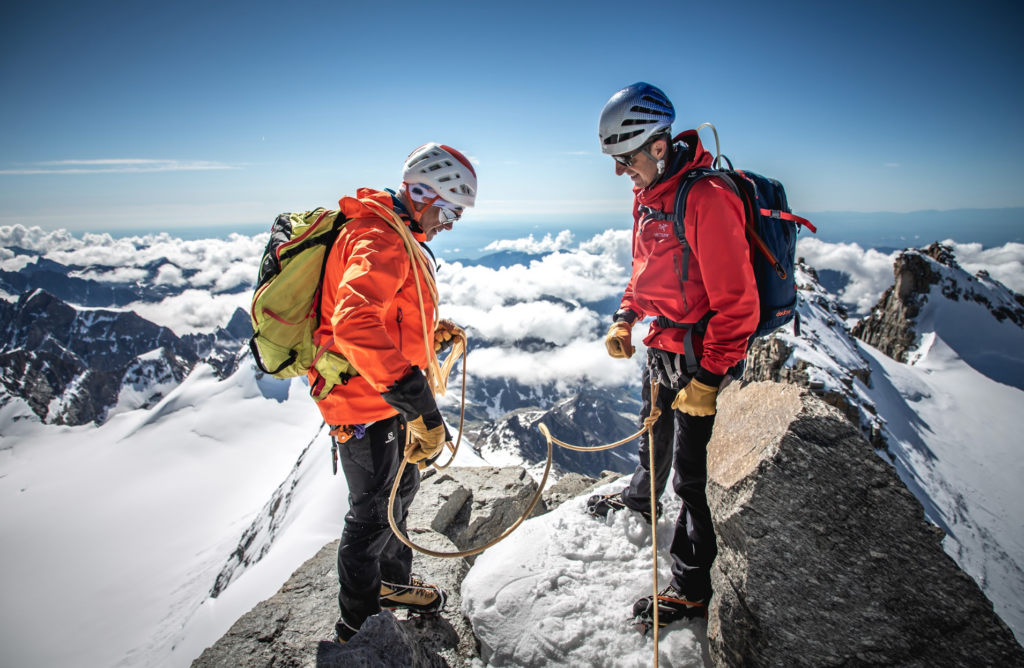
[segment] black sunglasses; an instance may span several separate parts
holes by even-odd
[[[627,154],[617,155],[612,156],[615,161],[626,167],[632,167],[635,159],[640,153],[645,152],[648,147],[648,143],[644,145],[632,152]]]

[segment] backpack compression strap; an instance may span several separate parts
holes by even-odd
[[[806,219],[780,210],[766,209],[759,209],[761,216],[785,220],[807,227],[812,233],[816,233],[816,227]]]

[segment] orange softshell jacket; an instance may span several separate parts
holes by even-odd
[[[397,412],[380,397],[389,387],[409,373],[413,365],[425,370],[428,363],[419,303],[409,256],[400,236],[390,225],[361,200],[371,199],[393,210],[391,194],[364,188],[357,191],[357,198],[345,197],[339,201],[340,214],[351,219],[342,229],[330,252],[325,269],[320,326],[313,337],[316,343],[335,338],[329,349],[344,356],[359,372],[345,383],[336,385],[325,399],[317,404],[326,422],[331,425],[363,424],[394,416]],[[429,336],[433,335],[436,316],[426,281],[421,271],[420,283]],[[310,386],[315,386],[318,376],[315,369],[309,372]],[[425,242],[422,234],[413,234],[420,243]],[[425,249],[417,247],[414,252],[426,253]]]

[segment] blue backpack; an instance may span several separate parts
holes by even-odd
[[[730,166],[728,170],[697,168],[690,171],[683,179],[677,192],[674,212],[685,212],[686,197],[693,185],[704,178],[715,177],[726,183],[741,200],[744,207],[747,239],[757,249],[753,256],[753,268],[760,304],[760,313],[758,325],[751,339],[767,335],[796,319],[795,332],[799,337],[799,321],[795,280],[797,228],[802,225],[816,234],[816,228],[807,220],[792,213],[788,205],[785,191],[781,183],[752,172],[733,169],[731,162],[723,156]],[[683,265],[687,267],[690,249],[684,233],[683,215],[672,216],[675,221],[675,232],[683,248]]]

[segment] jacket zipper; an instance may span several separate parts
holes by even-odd
[[[398,307],[397,311],[396,320],[398,324],[399,342],[399,349],[402,350],[403,348],[403,331],[402,327],[403,317],[403,313],[401,307]]]
[[[689,311],[685,290],[685,283],[682,274],[682,270],[680,264],[679,256],[673,253],[673,262],[676,274],[678,279],[684,306],[684,314]]]

